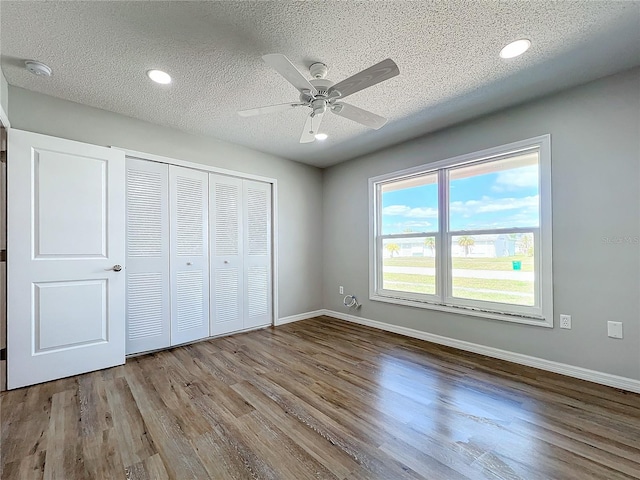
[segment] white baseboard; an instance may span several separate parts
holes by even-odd
[[[299,321],[307,319],[312,318],[326,314],[326,310],[317,310],[315,311],[307,312],[290,316],[277,319],[274,324],[276,326]]]
[[[640,380],[614,375],[548,360],[473,343],[433,334],[405,327],[390,324],[330,310],[324,310],[314,315],[324,315],[402,335],[483,355],[572,377],[640,394]]]

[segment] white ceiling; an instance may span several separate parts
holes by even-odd
[[[130,2],[2,1],[0,12],[2,67],[9,84],[160,124],[215,137],[316,166],[328,166],[497,109],[640,64],[640,2],[556,1],[378,1]],[[335,115],[325,114],[322,130],[329,134],[328,141],[298,144],[307,109],[297,109],[268,116],[240,118],[236,110],[297,100],[298,92],[260,59],[266,53],[284,53],[305,75],[310,64],[319,60],[329,66],[329,80],[339,81],[388,57],[397,61],[401,75],[350,97],[348,102],[389,118],[389,123],[377,132]],[[502,45],[522,37],[532,39],[532,48],[522,57],[506,61],[497,57]],[[24,59],[38,59],[52,67],[55,75],[48,79],[36,77],[22,68]],[[158,67],[170,73],[175,81],[168,87],[155,85],[145,77],[145,70]]]

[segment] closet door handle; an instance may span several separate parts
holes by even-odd
[[[117,264],[112,267],[112,268],[106,270],[112,270],[116,272],[120,272],[122,270],[122,266],[118,264]]]

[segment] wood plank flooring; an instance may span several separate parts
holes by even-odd
[[[320,316],[310,320],[214,340],[132,359],[124,366],[4,393],[1,397],[1,479],[297,479],[577,479],[640,479],[640,395],[633,394]]]

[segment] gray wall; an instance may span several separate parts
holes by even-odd
[[[640,69],[636,69],[454,127],[332,167],[324,171],[324,308],[347,313],[337,287],[344,284],[346,292],[356,294],[363,304],[358,315],[370,319],[635,379],[640,379],[640,245],[636,243],[611,244],[603,242],[603,237],[640,237]],[[548,133],[552,136],[553,251],[555,329],[528,326],[378,302],[368,300],[368,178],[374,176]],[[624,340],[607,338],[607,320],[624,321]],[[560,330],[557,326],[559,313],[572,314],[572,330]]]
[[[319,309],[322,301],[322,249],[321,245],[322,173],[319,169],[203,136],[192,135],[109,112],[14,87],[9,86],[9,113],[12,127],[35,132],[99,145],[116,146],[268,177],[277,178],[278,185],[279,318]]]
[[[3,111],[8,115],[8,86],[5,76],[0,69],[0,105]]]

